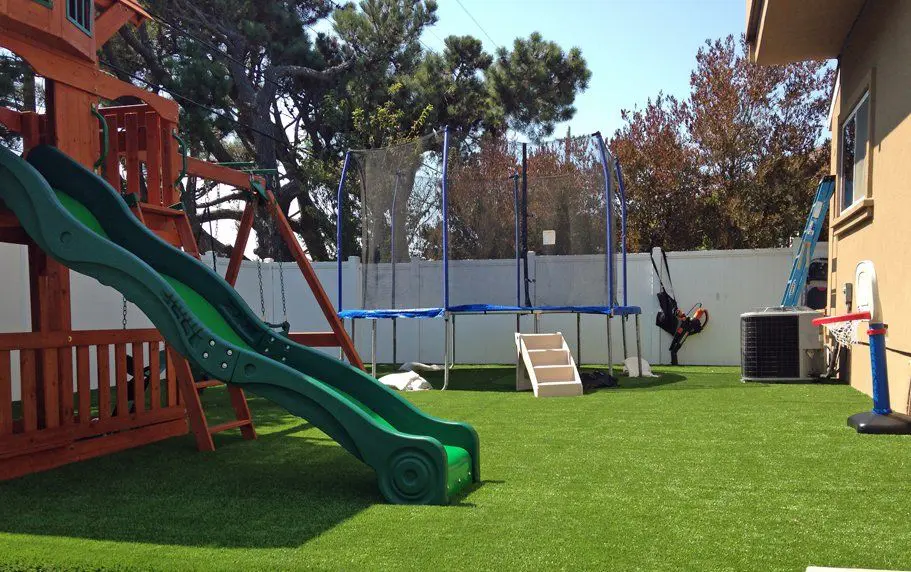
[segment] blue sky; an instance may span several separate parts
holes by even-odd
[[[516,37],[526,37],[535,30],[568,50],[573,46],[581,48],[592,74],[588,90],[576,98],[577,115],[568,124],[575,135],[599,130],[608,136],[621,125],[620,110],[640,105],[660,91],[683,97],[689,92],[689,77],[695,63],[695,53],[706,39],[742,33],[745,27],[745,0],[461,0],[463,5],[497,44],[508,48]],[[439,22],[421,37],[429,48],[439,51],[445,36],[470,34],[482,40],[487,50],[491,53],[497,48],[469,17],[456,0],[439,0]],[[558,127],[556,135],[564,135],[567,123]]]

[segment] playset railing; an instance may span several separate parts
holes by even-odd
[[[165,347],[159,331],[152,329],[133,330],[101,330],[62,332],[0,334],[0,479],[13,477],[79,459],[91,437],[114,436],[105,447],[112,451],[186,432],[185,409],[178,391],[174,364],[166,357]],[[14,395],[14,387],[19,389],[18,396]]]
[[[102,143],[99,153],[103,158],[102,175],[113,187],[127,194],[133,194],[142,202],[157,206],[168,207],[180,201],[178,182],[181,177],[181,156],[187,151],[179,149],[175,124],[163,118],[147,104],[98,108],[98,112],[104,119],[99,128],[103,134],[107,132],[107,147]]]

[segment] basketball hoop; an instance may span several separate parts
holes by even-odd
[[[814,319],[812,323],[817,326],[821,325],[825,327],[829,334],[842,346],[850,346],[857,342],[857,330],[858,326],[861,321],[869,321],[871,317],[870,312],[863,311],[839,316],[826,317]]]

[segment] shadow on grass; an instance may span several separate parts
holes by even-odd
[[[216,452],[198,453],[190,435],[0,483],[0,532],[120,542],[200,547],[251,548],[277,548],[298,547],[375,504],[386,504],[379,491],[375,472],[308,423],[259,398],[249,396],[259,437],[253,441],[244,441],[236,430],[216,435]],[[204,397],[212,424],[230,419],[232,412],[224,390],[209,390]],[[468,509],[473,485],[455,503]]]
[[[212,453],[196,453],[190,438],[184,437],[18,479],[0,484],[0,532],[41,535],[109,541],[194,546],[245,548],[297,547],[375,504],[385,502],[378,492],[375,473],[328,439],[291,437],[307,424],[263,435],[257,441],[242,441],[237,436],[220,435],[217,439],[218,450]]]
[[[492,392],[516,393],[516,371],[515,366],[509,365],[491,366],[474,369],[453,369],[450,373],[449,391]],[[585,392],[586,394],[604,391],[645,390],[686,381],[687,377],[678,374],[668,373],[663,373],[657,378],[631,378],[623,376],[618,377],[619,385],[611,388],[606,387],[596,388]],[[422,374],[437,390],[443,386],[443,372],[427,372]],[[581,372],[598,370],[605,371],[607,369],[588,367],[584,367]]]

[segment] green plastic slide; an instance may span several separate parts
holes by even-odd
[[[377,472],[381,493],[392,503],[446,504],[461,490],[479,479],[479,438],[471,426],[430,417],[361,370],[283,337],[263,323],[229,284],[201,262],[164,242],[134,217],[117,190],[55,148],[41,145],[28,154],[27,161],[0,147],[0,200],[15,213],[25,230],[43,251],[64,265],[114,288],[144,311],[172,347],[186,357],[197,370],[273,401],[294,414],[308,420]]]

